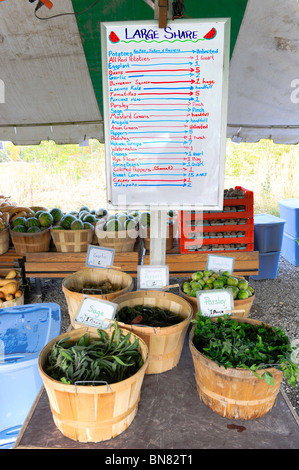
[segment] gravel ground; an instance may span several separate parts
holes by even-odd
[[[250,283],[256,292],[255,299],[250,313],[250,317],[264,322],[276,327],[280,326],[286,333],[292,342],[297,340],[298,346],[297,362],[299,366],[299,312],[298,301],[299,279],[299,267],[294,266],[280,256],[277,278],[270,280],[256,280],[249,278]],[[54,302],[60,305],[62,318],[62,333],[70,327],[70,323],[66,301],[61,287],[62,279],[52,279],[42,280],[42,297],[36,295],[37,290],[34,279],[30,279],[31,289],[31,293],[26,303],[31,302]],[[297,421],[299,423],[299,383],[295,388],[290,386],[283,379],[282,388]],[[182,282],[182,278],[179,279],[171,278],[171,284]],[[172,292],[178,293],[178,289],[173,289]]]

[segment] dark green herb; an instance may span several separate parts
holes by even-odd
[[[268,327],[264,324],[258,325],[254,325],[242,322],[240,323],[226,315],[222,318],[218,317],[216,322],[209,317],[198,315],[198,319],[194,333],[193,344],[202,354],[216,362],[220,366],[227,368],[240,368],[249,369],[258,377],[256,370],[272,367],[281,370],[290,385],[296,386],[299,373],[297,365],[293,361],[292,357],[294,349],[284,331],[279,327]],[[272,374],[267,371],[261,376],[269,385],[274,385]]]
[[[171,312],[167,309],[163,309],[156,306],[150,307],[152,306],[137,305],[133,307],[129,306],[122,307],[117,313],[116,316],[116,320],[123,323],[128,324],[140,324],[153,327],[165,327],[174,325],[182,322],[184,318],[176,314]]]
[[[55,343],[48,355],[44,369],[45,373],[54,379],[67,384],[74,384],[78,381],[102,381],[112,384],[126,379],[134,374],[142,367],[143,363],[142,357],[139,351],[139,341],[137,337],[132,344],[130,341],[131,334],[123,335],[115,322],[114,329],[110,339],[104,330],[97,330],[100,339],[91,339],[87,333],[82,336],[77,342],[72,342],[69,337],[61,340]],[[92,385],[88,383],[85,385]]]

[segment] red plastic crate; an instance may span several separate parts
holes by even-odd
[[[254,235],[254,221],[253,192],[237,185],[234,189],[241,189],[244,193],[244,197],[228,198],[224,198],[224,207],[230,206],[235,207],[244,206],[244,210],[228,211],[182,211],[178,212],[178,221],[181,253],[186,253],[191,252],[187,247],[198,245],[199,247],[198,251],[203,252],[212,250],[219,251],[237,251],[236,249],[228,250],[217,250],[215,245],[246,244],[246,248],[238,248],[238,250],[253,251]],[[237,232],[242,232],[242,236],[226,236],[225,233],[230,231]],[[218,236],[212,237],[208,234],[222,232],[223,236]],[[243,221],[244,219],[245,223],[236,223],[236,221]],[[231,219],[233,223],[225,223]]]
[[[242,190],[245,194],[244,193],[244,197],[231,197],[233,198],[224,197],[224,206],[227,205],[239,205],[237,204],[244,205],[249,205],[249,206],[254,204],[254,195],[253,191],[247,189],[240,186],[235,186],[234,190],[235,189]]]
[[[197,249],[190,249],[190,246],[195,245],[194,241],[192,241],[184,242],[180,240],[180,252],[181,254],[188,253],[225,253],[229,252],[254,251],[254,245],[253,243],[249,243],[244,247],[240,248],[224,249],[218,249],[215,247],[211,248],[209,247],[213,245],[202,245]]]
[[[236,186],[235,189],[241,189],[244,193],[244,197],[240,198],[224,198],[223,203],[223,207],[233,206],[231,207],[245,206],[244,210],[238,211],[239,210],[233,211],[199,211],[179,211],[178,215],[179,219],[185,222],[188,220],[211,220],[215,219],[242,218],[248,218],[253,217],[254,213],[254,193],[240,186]]]
[[[202,245],[210,245],[225,244],[254,243],[254,231],[245,231],[242,235],[227,237],[205,237],[203,232],[202,236],[195,238],[180,237],[180,241],[182,244],[184,243],[192,244],[200,243]]]
[[[250,231],[248,230],[254,231],[254,218],[248,218],[245,223],[234,224],[208,225],[200,225],[194,226],[187,223],[191,221],[187,221],[186,222],[179,220],[180,236],[188,238],[187,233],[190,232],[201,232],[205,233],[210,232],[216,232],[239,231]]]

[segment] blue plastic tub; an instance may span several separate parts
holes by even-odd
[[[281,250],[282,240],[285,222],[285,220],[269,214],[259,214],[254,216],[254,250],[262,253],[277,252]]]
[[[299,238],[299,198],[292,198],[290,199],[286,199],[278,201],[280,213],[280,217],[286,220],[286,225],[285,223],[284,231],[290,235],[295,238]]]
[[[295,266],[299,266],[299,238],[297,239],[288,234],[289,233],[284,232],[282,244],[282,248],[281,253],[282,257],[286,259],[288,261]]]
[[[252,278],[257,280],[268,279],[275,279],[277,275],[278,268],[279,262],[280,252],[272,252],[268,253],[259,253],[259,274],[257,275],[253,275],[251,276]]]
[[[47,343],[60,334],[61,328],[61,316],[60,305],[53,303],[39,303],[13,307],[0,310],[0,449],[12,448],[19,432],[42,385],[42,381],[38,369],[38,357],[41,350]]]

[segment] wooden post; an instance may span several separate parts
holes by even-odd
[[[166,210],[155,210],[151,212],[150,237],[150,265],[164,265],[166,257],[166,239],[167,233],[166,229],[167,225],[167,214]],[[172,0],[155,0],[155,19],[159,19],[159,28],[165,28],[167,25],[167,18],[172,18]]]
[[[159,28],[165,28],[167,24],[167,16],[168,0],[159,0]]]
[[[159,20],[159,28],[165,28],[167,24],[167,19],[171,19],[173,15],[173,0],[154,0],[154,18]],[[149,3],[149,0],[144,0],[148,3]]]
[[[166,234],[167,210],[151,210],[150,229],[150,265],[164,265],[166,257]]]

